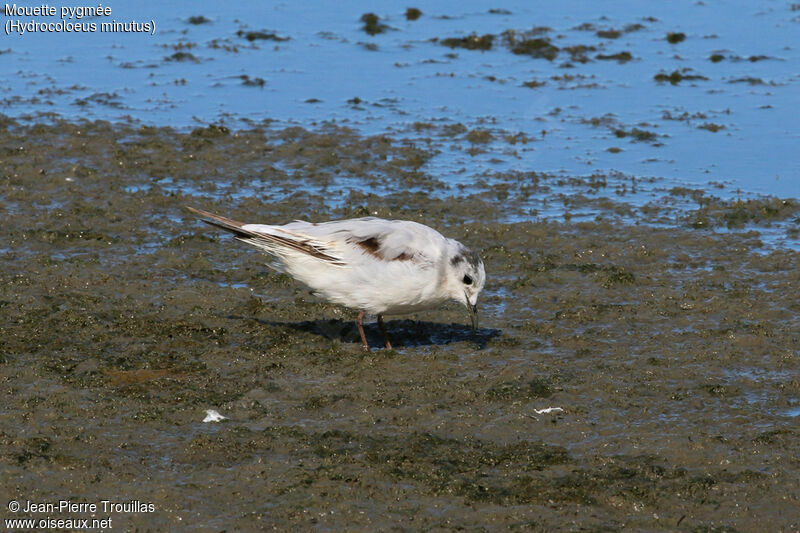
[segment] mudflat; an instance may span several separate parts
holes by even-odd
[[[664,192],[669,199],[699,198],[695,208],[676,208],[668,202],[634,210],[619,189],[593,200],[578,192],[552,198],[567,210],[591,203],[592,217],[526,218],[525,196],[559,186],[550,175],[498,175],[493,185],[464,194],[427,174],[425,142],[411,143],[386,135],[367,137],[341,127],[271,129],[267,123],[235,132],[216,125],[189,131],[104,121],[21,124],[5,118],[0,133],[0,206],[6,222],[0,227],[0,495],[3,519],[44,514],[7,511],[6,502],[98,504],[97,518],[111,517],[114,529],[441,530],[667,530],[710,531],[797,530],[800,526],[800,380],[800,269],[797,249],[764,244],[759,228],[785,222],[794,236],[800,211],[795,199],[719,200],[701,190]],[[198,223],[187,204],[251,222],[317,221],[368,215],[421,221],[482,252],[488,279],[477,333],[459,306],[386,320],[395,349],[362,353],[351,312],[320,301],[290,278],[267,269],[264,256]],[[604,191],[605,179],[575,177],[578,189]],[[366,180],[344,192],[335,177],[348,173]],[[228,418],[218,423],[202,422],[209,408]],[[366,330],[374,348],[381,342],[374,322]],[[372,186],[395,191],[377,196]]]

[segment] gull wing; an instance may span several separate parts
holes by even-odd
[[[426,226],[410,221],[388,220],[372,217],[368,217],[315,224],[304,222],[296,222],[282,227],[290,231],[297,231],[323,242],[335,243],[338,247],[353,253],[370,256],[378,260],[387,262],[406,261],[423,266],[427,263],[432,263],[441,255],[446,239],[436,231]]]

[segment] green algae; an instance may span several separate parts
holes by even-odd
[[[386,32],[389,28],[389,26],[382,22],[376,14],[372,13],[366,13],[361,16],[361,20],[364,24],[362,28],[367,34],[372,36]]]
[[[691,69],[685,69],[676,70],[668,74],[666,73],[659,73],[654,76],[654,80],[661,82],[668,82],[673,85],[677,85],[683,81],[708,80],[708,78],[702,75],[692,73]]]
[[[512,53],[519,55],[526,55],[535,58],[542,58],[551,61],[555,59],[559,52],[559,48],[552,44],[549,39],[540,37],[526,39],[509,39],[509,46]]]
[[[658,137],[656,133],[638,128],[634,127],[629,130],[627,130],[620,128],[614,130],[614,135],[619,138],[631,137],[632,141],[647,142],[655,141]]]
[[[262,40],[281,42],[288,41],[289,37],[280,36],[274,32],[262,31],[251,31],[237,30],[236,35],[245,39],[251,42]]]
[[[670,43],[675,44],[682,42],[686,39],[685,33],[679,32],[668,32],[666,36],[666,40]]]
[[[457,38],[448,38],[440,40],[442,45],[452,48],[463,48],[469,50],[491,50],[495,36],[490,34],[480,36],[476,34],[472,34],[465,37]]]
[[[408,7],[405,13],[406,20],[413,21],[418,20],[423,14],[421,10],[413,7]]]
[[[632,60],[633,58],[632,54],[627,51],[624,51],[613,54],[599,54],[595,57],[599,60],[612,60],[616,61],[620,63],[624,63]]]

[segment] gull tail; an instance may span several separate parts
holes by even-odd
[[[223,229],[233,234],[236,239],[264,250],[269,253],[280,255],[280,251],[292,250],[337,265],[344,265],[341,259],[333,255],[322,244],[306,237],[282,230],[279,235],[262,231],[256,231],[246,228],[247,224],[202,210],[187,206],[187,209],[201,216],[204,223]]]
[[[202,221],[207,224],[223,229],[232,233],[238,237],[243,238],[253,237],[253,232],[249,232],[241,229],[245,224],[241,222],[188,206],[186,206],[187,209],[203,217]]]

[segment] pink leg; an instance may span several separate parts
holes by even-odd
[[[370,352],[370,350],[365,334],[363,327],[363,323],[364,311],[360,311],[358,315],[356,322],[362,341],[362,346],[365,352]]]
[[[385,343],[385,347],[390,350],[393,349],[388,338],[386,329],[384,324],[382,315],[378,314],[377,317],[377,322],[382,333]]]

